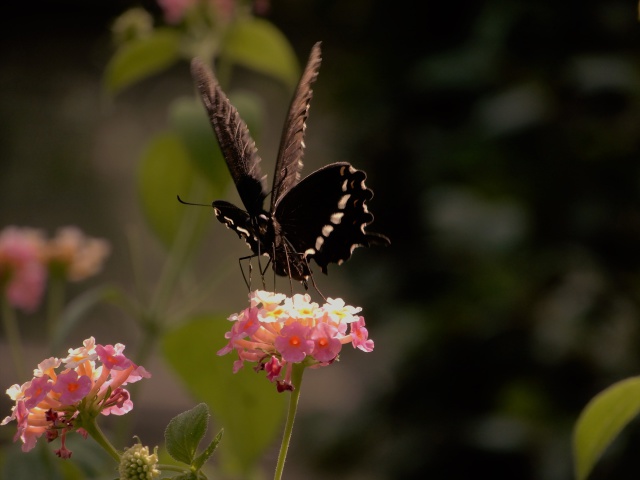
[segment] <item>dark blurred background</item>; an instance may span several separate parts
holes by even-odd
[[[375,196],[370,206],[377,219],[371,228],[392,238],[390,249],[358,250],[348,265],[330,271],[353,292],[346,299],[363,306],[376,351],[368,355],[349,354],[345,362],[357,366],[358,397],[349,397],[351,381],[332,383],[328,368],[322,388],[344,399],[339,411],[306,405],[304,391],[291,452],[289,478],[392,479],[467,479],[482,475],[495,479],[571,479],[571,431],[580,411],[594,395],[617,380],[640,373],[640,161],[640,27],[636,2],[630,0],[409,2],[392,3],[373,0],[273,0],[266,17],[284,32],[303,62],[313,42],[322,39],[324,59],[309,122],[307,168],[345,159],[366,170]],[[19,1],[4,6],[0,50],[0,225],[17,224],[49,229],[71,223],[114,242],[114,253],[104,276],[127,283],[125,230],[140,223],[135,194],[136,160],[146,139],[166,124],[166,105],[175,95],[193,92],[186,63],[107,102],[101,94],[101,75],[113,50],[108,33],[112,20],[136,3],[158,12],[152,1]],[[608,451],[591,478],[637,479],[639,471],[640,425],[634,421]]]

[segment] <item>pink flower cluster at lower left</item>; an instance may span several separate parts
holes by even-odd
[[[21,385],[16,384],[7,389],[7,393],[15,403],[11,415],[2,420],[2,426],[16,419],[18,426],[14,441],[21,440],[23,444],[22,450],[26,452],[34,448],[38,438],[45,434],[48,441],[61,437],[62,445],[56,452],[59,456],[67,458],[72,454],[64,445],[66,434],[75,431],[85,435],[82,422],[83,418],[94,418],[98,414],[107,415],[111,414],[122,415],[134,408],[128,392],[123,386],[151,376],[142,366],[137,366],[123,354],[124,345],[96,345],[94,337],[84,340],[82,347],[68,350],[68,356],[62,359],[51,357],[40,363],[31,380]]]

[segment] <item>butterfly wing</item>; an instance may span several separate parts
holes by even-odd
[[[221,89],[212,71],[200,59],[194,58],[191,64],[191,72],[202,99],[222,152],[241,199],[247,211],[251,216],[255,216],[262,212],[263,204],[267,194],[264,177],[261,172],[259,164],[261,160],[247,126]]]
[[[312,49],[307,63],[292,99],[282,133],[274,175],[271,202],[271,213],[284,195],[295,185],[300,181],[300,173],[303,165],[302,160],[304,152],[304,137],[312,93],[311,86],[316,80],[321,62],[321,42],[317,42]]]
[[[366,173],[345,162],[340,162],[328,165],[314,172],[290,189],[276,206],[275,217],[280,227],[280,233],[294,249],[298,253],[314,259],[321,269],[323,273],[327,273],[327,264],[332,263],[340,264],[349,259],[354,249],[359,246],[390,245],[389,239],[382,235],[365,231],[365,227],[373,221],[373,215],[368,211],[366,202],[373,197],[373,192],[365,186]]]
[[[252,225],[251,218],[247,212],[226,201],[214,201],[212,205],[217,219],[228,228],[236,232],[239,238],[244,240],[254,253],[257,253],[264,250],[259,248],[259,239]]]

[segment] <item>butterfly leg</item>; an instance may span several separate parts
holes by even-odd
[[[291,268],[291,263],[289,259],[289,244],[288,242],[283,244],[287,268],[288,280],[289,278],[291,296],[293,296],[293,286]],[[307,285],[305,280],[301,280],[305,288],[305,290],[307,289]],[[275,248],[274,246],[274,250],[275,252]]]
[[[267,290],[266,289],[265,278],[264,278],[268,268],[271,264],[271,258],[270,256],[263,270],[260,272],[262,280],[263,285],[263,289]],[[274,283],[273,281],[274,288],[274,292],[275,290],[275,272],[274,275]]]
[[[326,298],[319,289],[316,283],[308,261],[307,257],[303,255],[303,259],[306,265],[309,272],[309,278],[313,287],[316,291],[323,299],[326,303]],[[305,281],[305,287],[306,285],[306,279]]]
[[[255,254],[253,255],[246,256],[244,257],[240,257],[238,260],[240,268],[245,284],[247,287],[249,291],[251,291],[251,287],[252,273],[253,268],[252,264],[251,259],[256,256]],[[249,268],[249,277],[247,280],[247,277],[242,266],[242,261],[245,261],[243,260],[248,260]]]
[[[264,273],[269,264],[269,262],[268,262],[266,267],[263,269],[261,265],[260,257],[261,257],[260,245],[258,245],[258,254],[253,256],[257,256],[258,260],[258,265],[262,283],[263,290],[266,290],[266,286],[264,277]]]

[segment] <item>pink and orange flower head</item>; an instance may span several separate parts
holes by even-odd
[[[33,312],[39,305],[46,285],[47,272],[42,260],[45,243],[43,235],[35,229],[10,226],[3,229],[0,233],[0,295],[4,295],[11,306],[27,312]]]
[[[70,281],[81,281],[98,273],[101,269],[104,261],[110,252],[110,244],[103,239],[88,237],[78,227],[68,226],[58,229],[56,235],[47,244],[45,250],[45,257],[50,270],[59,274]]]
[[[120,344],[103,346],[95,343],[94,337],[90,337],[83,342],[83,346],[75,349],[69,349],[67,357],[62,359],[52,357],[41,362],[34,371],[34,377],[24,384],[11,386],[6,392],[15,403],[11,413],[0,424],[5,425],[16,419],[17,431],[13,441],[22,440],[22,450],[26,452],[34,448],[38,438],[44,434],[48,441],[61,437],[61,447],[55,453],[62,458],[69,458],[72,454],[65,446],[66,435],[74,431],[86,435],[82,425],[83,418],[93,418],[97,415],[123,415],[134,407],[127,390],[123,386],[151,376],[142,366],[137,366],[123,354],[124,345]]]
[[[276,382],[279,391],[291,390],[291,369],[293,364],[303,363],[307,366],[320,367],[329,365],[337,360],[343,345],[350,343],[356,348],[366,352],[372,351],[375,343],[368,338],[368,334],[363,317],[358,315],[362,308],[346,305],[342,299],[328,299],[323,306],[312,302],[309,295],[296,294],[291,297],[281,294],[257,290],[249,294],[249,306],[241,312],[230,316],[229,320],[234,323],[230,331],[224,335],[229,341],[217,354],[223,355],[235,350],[239,356],[233,368],[235,374],[246,362],[256,363],[256,371],[265,370],[270,381]]]

